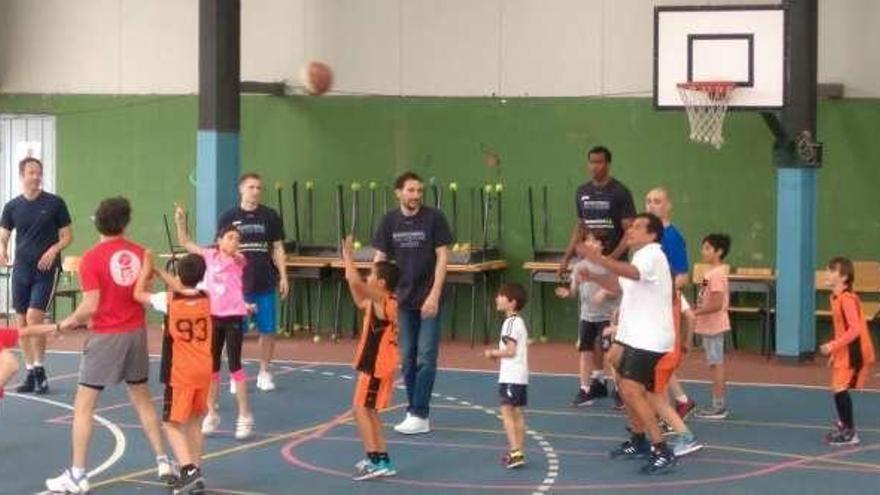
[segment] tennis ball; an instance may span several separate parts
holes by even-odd
[[[373,190],[377,188],[377,183],[374,181],[370,181],[368,184],[368,188],[371,190]]]
[[[315,334],[317,335],[314,335],[312,340],[313,340],[314,343],[318,343],[321,342],[321,337],[319,334]]]
[[[280,190],[283,188],[283,184],[279,181],[276,181],[274,185],[275,189]]]
[[[452,191],[457,191],[458,187],[458,186],[457,182],[451,182],[449,185],[449,189]]]
[[[362,245],[362,243],[361,242],[356,240],[356,241],[353,242],[353,245],[354,249],[361,249]]]
[[[495,192],[498,193],[502,192],[503,188],[502,182],[501,184],[500,182],[495,184]]]
[[[490,193],[492,190],[493,186],[491,184],[487,184],[484,186],[484,190],[486,193]]]
[[[351,188],[353,191],[357,191],[361,189],[361,184],[358,182],[354,182],[351,184]]]
[[[547,343],[548,341],[548,340],[547,336],[542,335],[539,339],[541,343]]]
[[[308,190],[310,190],[314,188],[314,182],[310,180],[309,180],[305,182],[305,188]]]

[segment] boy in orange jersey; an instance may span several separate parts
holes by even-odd
[[[830,356],[829,365],[832,369],[832,390],[839,419],[834,428],[825,438],[830,446],[856,445],[860,442],[855,430],[852,401],[848,390],[863,387],[871,365],[875,360],[875,353],[871,337],[863,314],[859,297],[853,292],[854,272],[853,264],[848,258],[836,257],[828,262],[826,274],[826,281],[832,292],[830,297],[834,335],[832,340],[819,347],[822,354]]]
[[[144,267],[138,279],[134,294],[135,299],[165,314],[165,331],[162,351],[161,380],[165,385],[163,421],[169,442],[181,466],[179,477],[173,487],[173,494],[190,493],[201,493],[206,488],[200,468],[203,439],[201,423],[208,410],[207,397],[212,378],[212,345],[213,333],[210,301],[208,293],[194,288],[203,279],[206,269],[205,261],[200,255],[189,254],[179,259],[177,266],[178,275],[173,277],[158,269],[153,270],[151,253],[146,252],[144,262]],[[149,275],[155,271],[166,283],[169,292],[152,294],[148,290]]]
[[[393,394],[395,374],[399,363],[398,334],[398,307],[394,293],[399,277],[399,270],[396,265],[386,261],[374,262],[366,282],[362,279],[353,262],[353,242],[351,236],[343,240],[342,255],[345,267],[345,275],[354,303],[364,311],[363,327],[353,365],[359,373],[353,400],[353,411],[363,441],[366,458],[356,464],[356,470],[353,479],[357,481],[396,475],[395,470],[388,455],[383,429],[378,411],[388,407]]]

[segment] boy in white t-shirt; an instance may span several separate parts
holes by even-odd
[[[524,320],[518,313],[526,303],[527,298],[526,291],[519,283],[504,283],[499,289],[496,299],[496,308],[505,313],[506,318],[502,324],[500,341],[498,347],[485,350],[484,355],[491,359],[500,359],[499,374],[499,391],[503,423],[509,444],[509,450],[503,459],[504,467],[511,469],[523,466],[526,461],[523,449],[524,444],[525,424],[523,409],[527,404],[528,364],[527,354],[528,340],[528,332]]]

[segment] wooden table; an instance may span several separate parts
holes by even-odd
[[[475,327],[477,292],[481,285],[485,307],[483,318],[483,332],[484,342],[489,340],[489,324],[492,309],[489,293],[489,287],[493,275],[497,275],[500,282],[501,274],[507,267],[506,260],[490,260],[485,262],[464,264],[448,264],[446,283],[452,286],[453,293],[452,306],[452,338],[455,338],[456,299],[458,285],[466,285],[471,287],[471,305],[470,334],[471,344],[475,344]],[[334,307],[333,338],[338,337],[340,333],[339,323],[344,282],[342,274],[344,263],[339,257],[333,257],[288,256],[286,265],[289,271],[295,273],[294,277],[302,279],[307,270],[319,271],[328,269],[332,271],[317,279],[322,281],[328,279],[336,281],[336,294]],[[355,261],[355,267],[360,270],[369,270],[373,263],[368,261]],[[351,331],[357,332],[356,325]],[[320,315],[320,300],[318,311]]]

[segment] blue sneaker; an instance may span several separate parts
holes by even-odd
[[[378,464],[382,470],[381,476],[387,477],[396,476],[397,472],[393,464],[390,460],[381,460]]]

